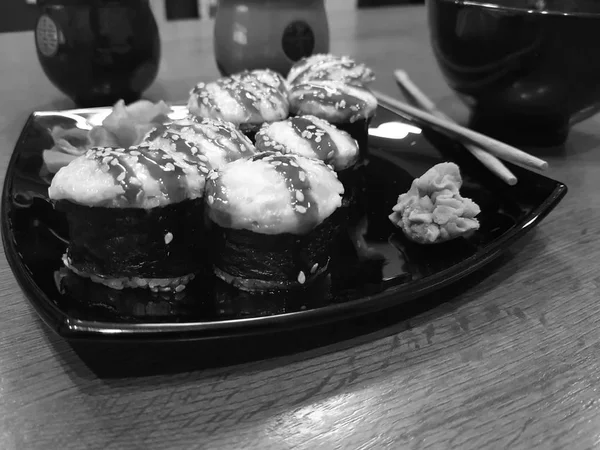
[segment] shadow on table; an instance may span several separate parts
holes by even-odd
[[[50,339],[64,363],[79,376],[89,378],[90,370],[97,376],[103,378],[116,378],[176,373],[222,367],[254,362],[268,368],[282,365],[353,347],[405,331],[411,327],[411,320],[426,312],[430,321],[453,310],[470,301],[462,294],[488,278],[501,268],[506,275],[518,269],[511,263],[515,253],[509,251],[482,269],[454,284],[429,295],[387,310],[337,323],[302,329],[278,332],[265,336],[244,336],[216,341],[168,341],[149,344],[141,342],[129,341],[110,342],[72,341],[70,345],[83,364],[73,361],[73,353],[65,351],[66,341]],[[523,246],[535,235],[534,231],[520,241]],[[503,280],[499,279],[494,283],[488,283],[490,289]]]

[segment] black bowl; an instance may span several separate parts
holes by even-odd
[[[600,103],[600,3],[587,0],[428,0],[427,4],[431,41],[436,59],[449,85],[471,109],[470,127],[484,133],[517,145],[547,146],[562,144],[567,138],[570,126],[598,111]]]
[[[35,41],[38,58],[46,75],[55,86],[81,106],[109,106],[122,99],[129,103],[138,99],[154,80],[158,72],[160,56],[160,40],[157,25],[147,0],[130,0],[126,2],[114,0],[39,0],[40,14],[36,26]]]

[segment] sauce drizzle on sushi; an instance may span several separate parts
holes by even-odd
[[[270,152],[265,152],[254,156],[254,160],[262,160],[269,163],[284,179],[288,190],[290,194],[290,202],[298,218],[298,228],[301,230],[310,229],[319,223],[318,207],[316,202],[312,195],[310,181],[305,170],[299,166],[294,156]]]
[[[373,71],[362,63],[358,63],[347,56],[338,56],[330,54],[316,54],[311,56],[304,58],[295,63],[288,75],[288,82],[296,84],[311,80],[330,80],[341,81],[352,84],[366,84],[372,82],[375,78]]]
[[[335,151],[337,147],[329,134],[323,129],[319,128],[309,119],[302,117],[294,117],[289,119],[293,129],[300,136],[306,139],[313,151],[321,160],[326,161],[331,160]]]
[[[346,117],[352,123],[360,119],[372,116],[377,106],[377,100],[369,90],[361,86],[346,84],[334,81],[307,81],[307,82],[295,85],[291,88],[289,97],[290,103],[290,111],[296,114],[312,114],[322,118],[329,119],[329,115]],[[323,110],[319,113],[313,110],[316,105]]]
[[[220,80],[216,82],[218,87],[229,94],[241,107],[251,115],[256,114],[262,114],[259,107],[260,97],[264,97],[273,107],[277,107],[277,103],[273,100],[271,96],[276,95],[281,95],[278,90],[268,85],[247,80],[241,81],[228,79],[226,80]],[[204,90],[205,84],[201,83],[195,88],[194,93],[199,96],[203,104],[213,106],[216,110],[220,110],[218,103],[214,101],[213,97],[208,91]]]
[[[366,108],[367,103],[363,98],[356,96],[344,91],[343,89],[334,87],[330,85],[320,85],[314,82],[307,83],[298,85],[292,90],[300,92],[299,96],[299,100],[306,101],[314,100],[320,103],[336,107],[336,109],[349,109],[358,111]]]
[[[152,152],[148,151],[143,151],[139,156],[138,162],[144,165],[148,171],[150,175],[160,183],[162,192],[173,202],[179,202],[185,200],[185,192],[182,185],[182,180],[185,176],[183,169],[174,163],[175,161],[161,152],[157,151]],[[164,164],[166,159],[171,161]]]
[[[86,153],[86,158],[100,161],[102,170],[112,176],[115,182],[123,188],[125,198],[130,205],[139,202],[139,196],[143,194],[142,185],[135,172],[128,162],[128,158],[144,166],[152,178],[159,182],[162,191],[172,202],[178,202],[185,199],[185,194],[181,181],[185,175],[182,168],[178,166],[173,158],[166,153],[159,150],[151,150],[140,147],[133,147],[129,149],[102,148],[92,149]]]
[[[337,128],[324,120],[312,115],[290,117],[290,118],[263,126],[256,134],[256,148],[260,151],[279,151],[285,154],[294,154],[322,161],[331,166],[338,172],[352,167],[359,158],[358,142],[347,133]]]
[[[218,99],[221,95],[215,95],[216,92],[232,98],[244,112],[245,121],[257,120],[263,116],[264,102],[268,103],[273,110],[281,112],[282,118],[287,115],[288,106],[287,89],[283,79],[273,72],[265,70],[246,71],[227,77],[222,78],[210,83],[199,83],[191,90],[191,95],[197,97],[196,101],[199,107],[229,115],[227,111],[223,111],[222,103]],[[235,120],[229,116],[228,120]]]
[[[190,122],[174,122],[160,125],[154,128],[145,138],[146,143],[162,138],[169,140],[173,150],[186,156],[186,161],[199,167],[202,172],[207,173],[212,167],[207,157],[201,149],[201,140],[206,140],[222,150],[225,160],[230,162],[242,157],[248,157],[255,153],[250,141],[244,142],[247,138],[240,133],[236,135],[236,131],[233,126],[221,121],[207,119],[199,120],[192,118]],[[189,141],[185,138],[191,131],[200,142]],[[239,154],[232,151],[230,143],[236,141]]]

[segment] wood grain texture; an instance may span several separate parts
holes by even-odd
[[[595,264],[600,258],[600,196],[596,195],[600,161],[600,118],[593,118],[575,128],[565,148],[540,154],[550,162],[549,175],[568,184],[568,196],[535,232],[479,277],[476,283],[464,283],[455,288],[444,303],[398,323],[342,343],[299,354],[230,367],[177,374],[123,379],[100,379],[85,366],[67,344],[44,327],[22,295],[2,254],[0,261],[0,448],[5,449],[316,449],[497,449],[595,449],[600,441],[600,277]],[[331,17],[332,52],[352,54],[376,69],[376,89],[397,96],[392,70],[401,66],[447,113],[458,117],[462,111],[443,82],[429,49],[423,6],[342,12]],[[0,172],[3,176],[18,134],[32,110],[62,108],[73,106],[45,78],[36,59],[31,32],[0,37]],[[163,58],[159,79],[147,94],[152,99],[183,100],[194,82],[218,75],[212,56],[211,29],[189,22],[163,26]]]

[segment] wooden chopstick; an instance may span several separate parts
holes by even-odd
[[[464,139],[499,158],[519,166],[540,171],[546,170],[549,164],[543,160],[502,142],[451,122],[440,118],[409,105],[383,93],[377,91],[373,91],[374,95],[407,116],[435,127],[445,134],[453,138]]]
[[[410,78],[406,72],[402,70],[395,70],[394,74],[396,81],[400,87],[408,93],[408,97],[412,98],[415,104],[422,109],[444,120],[451,121],[452,119],[442,112]],[[485,167],[510,186],[517,184],[517,178],[498,158],[482,149],[470,143],[464,143],[466,149],[482,163]]]

